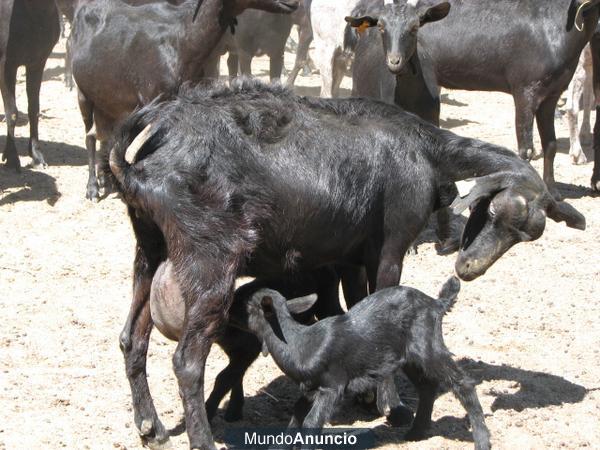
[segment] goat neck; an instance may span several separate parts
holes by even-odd
[[[437,171],[447,179],[455,181],[478,177],[500,172],[520,174],[538,179],[537,173],[529,163],[520,159],[516,154],[505,148],[474,139],[461,137],[444,130],[439,134],[443,142],[430,151],[431,159],[436,167]]]
[[[198,81],[202,76],[205,63],[235,17],[234,2],[230,0],[203,0],[195,21],[193,19],[193,12],[191,8],[185,19],[184,34],[181,38],[181,54],[182,80]]]

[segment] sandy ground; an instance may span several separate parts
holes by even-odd
[[[93,205],[84,198],[87,175],[83,126],[77,109],[76,94],[65,89],[62,80],[63,41],[48,62],[42,88],[40,134],[49,168],[43,171],[26,169],[17,175],[0,166],[0,408],[0,449],[46,448],[101,449],[135,449],[141,447],[133,421],[129,389],[117,340],[128,311],[134,241],[122,202],[113,196]],[[564,197],[587,217],[588,229],[583,233],[549,221],[541,239],[514,247],[480,279],[464,285],[457,305],[444,322],[447,344],[475,379],[495,448],[560,448],[600,447],[600,327],[597,320],[600,315],[600,199],[592,197],[588,187],[592,165],[572,166],[569,161],[566,122],[561,116],[556,121],[560,145],[555,174]],[[515,148],[512,99],[505,94],[454,91],[445,93],[442,109],[443,125],[460,134]],[[334,418],[334,425],[375,428],[382,448],[467,448],[472,446],[464,411],[452,394],[443,394],[436,403],[431,438],[419,443],[403,443],[401,429],[392,429],[350,405]],[[269,358],[259,358],[246,377],[245,421],[238,425],[285,425],[298,392],[296,386],[283,376]],[[175,344],[153,332],[149,360],[149,382],[161,418],[174,433],[173,448],[186,448],[187,438],[181,429],[182,409],[170,363]],[[437,257],[432,243],[425,243],[406,261],[403,282],[433,295],[453,270],[454,256]],[[214,347],[207,368],[207,391],[227,358]],[[298,77],[299,92],[318,95],[319,77]],[[24,119],[17,130],[19,150],[25,165],[28,130]],[[19,111],[27,111],[23,71],[17,88]],[[219,413],[212,426],[218,441],[228,425]],[[255,74],[266,77],[267,62],[255,59]],[[414,391],[403,394],[414,406]],[[286,65],[290,69],[294,55],[287,54]],[[4,149],[5,131],[3,123],[0,148]]]

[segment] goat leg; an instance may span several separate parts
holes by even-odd
[[[411,409],[409,408],[401,401],[393,376],[390,376],[377,385],[377,408],[380,414],[386,417],[388,422],[395,427],[405,426],[410,424],[413,419],[413,414]]]
[[[47,165],[40,150],[38,130],[39,114],[39,96],[45,62],[44,60],[42,63],[26,66],[26,87],[28,102],[28,113],[30,130],[29,149],[29,155],[32,159],[32,167],[38,167],[45,168]]]
[[[17,153],[15,141],[15,134],[14,132],[18,116],[15,94],[16,79],[17,67],[12,66],[8,67],[4,65],[0,65],[0,70],[4,69],[4,73],[0,73],[0,90],[3,98],[7,129],[6,145],[3,154],[2,160],[6,162],[7,167],[19,171],[21,167],[19,158]]]
[[[405,373],[418,392],[418,406],[412,426],[405,436],[405,440],[414,441],[425,439],[426,432],[430,426],[431,422],[431,416],[438,386],[438,382],[425,376],[424,372],[421,368],[411,364],[408,364],[403,367]]]

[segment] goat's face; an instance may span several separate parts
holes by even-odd
[[[417,70],[412,58],[417,48],[417,37],[420,27],[427,23],[443,19],[449,13],[450,5],[447,1],[433,5],[427,0],[418,3],[414,0],[401,0],[394,3],[386,3],[378,16],[346,17],[346,21],[360,33],[367,28],[377,26],[381,36],[387,67],[393,74],[403,74],[410,67],[414,74]]]
[[[463,280],[470,281],[484,274],[490,266],[516,243],[535,240],[541,236],[545,228],[546,216],[558,222],[563,221],[570,227],[585,230],[585,218],[571,206],[564,202],[557,202],[551,197],[542,181],[535,178],[505,175],[500,173],[479,178],[476,185],[466,197],[455,201],[454,206],[455,212],[459,212],[469,206],[471,212],[463,233],[461,245],[455,267],[457,275]]]

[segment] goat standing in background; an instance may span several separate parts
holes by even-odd
[[[177,7],[165,2],[148,4],[134,7],[117,0],[98,0],[80,4],[75,11],[72,35],[72,56],[73,75],[78,86],[79,104],[86,131],[86,143],[89,175],[86,193],[88,199],[95,200],[99,199],[99,188],[96,173],[96,139],[105,145],[118,123],[124,120],[135,108],[148,102],[161,94],[174,94],[183,81],[198,82],[204,75],[205,64],[226,30],[233,26],[235,17],[247,8],[261,9],[272,12],[290,13],[296,9],[298,0],[203,0],[198,11],[198,17],[193,21],[195,11],[198,6],[198,0],[189,0]]]
[[[330,419],[336,405],[346,393],[362,392],[389,378],[401,368],[416,388],[419,400],[417,412],[412,426],[405,437],[410,440],[422,440],[431,422],[431,415],[438,387],[447,384],[467,411],[473,430],[475,449],[480,450],[490,449],[489,432],[485,424],[483,412],[472,381],[462,371],[454,361],[443,340],[442,318],[455,302],[460,286],[458,278],[451,278],[444,284],[437,300],[415,289],[401,286],[384,289],[365,298],[343,315],[327,318],[309,326],[301,325],[292,318],[291,312],[300,313],[312,305],[312,300],[304,298],[287,301],[278,291],[263,289],[253,295],[247,306],[248,326],[264,343],[280,369],[300,384],[303,394],[295,406],[289,428],[321,429]]]
[[[7,139],[2,159],[9,168],[20,170],[21,166],[15,143],[15,128],[18,116],[15,93],[17,70],[20,66],[26,66],[26,85],[30,134],[28,149],[34,167],[46,167],[47,165],[40,149],[38,132],[39,112],[39,96],[45,64],[59,37],[60,31],[58,11],[53,1],[34,2],[27,0],[0,0],[0,90],[4,104],[7,127]]]

